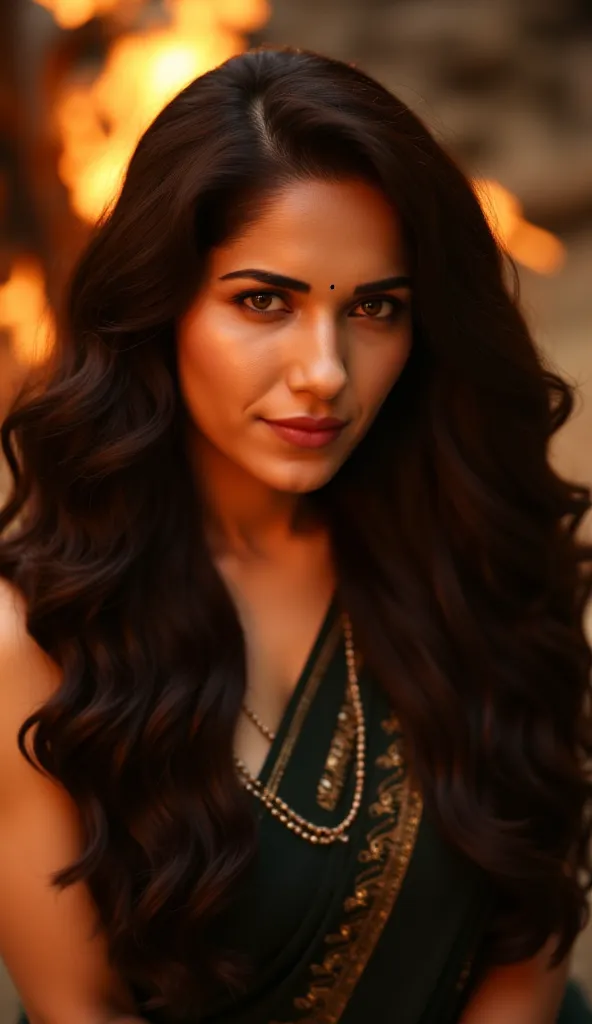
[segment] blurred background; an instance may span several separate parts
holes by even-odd
[[[563,474],[592,485],[592,0],[139,0],[0,0],[0,421],[22,376],[44,360],[51,348],[54,328],[52,313],[72,265],[99,213],[116,193],[129,156],[141,132],[164,104],[192,79],[236,53],[260,43],[297,45],[358,64],[410,105],[457,158],[478,187],[492,224],[519,267],[523,308],[543,354],[579,388],[578,411],[556,439],[552,455]],[[592,924],[576,946],[572,972],[592,993]],[[0,1024],[14,1022],[15,995],[0,963]],[[0,499],[8,486],[6,470],[0,461]],[[583,529],[592,537],[590,516]]]

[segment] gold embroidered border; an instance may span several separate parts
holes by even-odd
[[[340,616],[331,629],[323,645],[311,672],[302,695],[292,719],[290,726],[266,787],[272,795],[276,795],[282,778],[300,733],[306,717],[336,646],[342,627]]]
[[[395,741],[390,743],[386,753],[379,756],[375,762],[379,767],[396,770],[379,783],[376,801],[370,807],[371,817],[387,817],[367,834],[365,848],[358,854],[358,860],[365,866],[356,879],[353,894],[344,901],[344,919],[338,932],[325,937],[325,942],[330,948],[322,963],[310,965],[313,978],[306,996],[295,999],[295,1008],[310,1015],[298,1018],[298,1024],[337,1024],[374,950],[394,905],[404,880],[414,847],[423,809],[422,797],[411,785],[399,744]],[[381,723],[384,731],[391,735],[401,729],[395,716]]]
[[[322,774],[317,787],[317,804],[326,810],[333,811],[337,805],[345,783],[347,770],[350,764],[354,750],[356,731],[355,711],[351,699],[348,694],[340,709],[336,726]]]

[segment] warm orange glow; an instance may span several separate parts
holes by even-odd
[[[63,145],[58,171],[70,194],[71,205],[81,219],[93,223],[118,193],[129,159],[141,133],[160,111],[187,83],[245,48],[244,33],[259,29],[270,15],[268,0],[162,0],[163,12],[169,18],[168,24],[122,35],[113,44],[100,75],[94,81],[69,84],[57,102],[55,114]],[[489,222],[504,248],[521,264],[542,274],[552,274],[560,268],[566,255],[562,243],[550,233],[524,220],[519,200],[496,181],[481,180],[474,183]],[[94,16],[143,6],[148,0],[36,0],[51,11],[62,27],[74,27]]]
[[[508,253],[521,264],[541,274],[553,274],[561,268],[565,258],[565,248],[559,239],[549,232],[530,223],[523,218],[521,204],[511,193],[497,182],[483,179],[474,182],[475,188],[492,229]]]
[[[66,29],[76,28],[95,16],[110,12],[120,4],[122,0],[36,0],[37,3],[51,12],[57,24]]]
[[[58,101],[55,112],[63,146],[58,172],[69,190],[72,205],[78,217],[93,223],[117,193],[130,156],[142,132],[164,106],[193,79],[245,49],[244,31],[252,31],[266,22],[270,12],[266,0],[169,0],[164,4],[170,20],[165,26],[122,35],[114,43],[99,77],[91,83],[69,85]],[[63,4],[74,10],[76,0],[62,0]],[[59,0],[50,0],[55,8]]]
[[[35,365],[43,363],[51,352],[55,336],[55,325],[53,316],[47,302],[42,271],[36,260],[28,257],[22,257],[14,262],[9,280],[0,287],[0,327],[9,330],[12,351],[17,361],[22,364]]]

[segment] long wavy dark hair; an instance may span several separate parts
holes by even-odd
[[[508,963],[535,954],[552,935],[559,935],[558,963],[586,921],[586,894],[592,885],[589,845],[591,797],[590,653],[582,627],[592,552],[575,533],[590,504],[588,490],[561,478],[548,462],[548,443],[573,409],[572,387],[543,365],[510,288],[505,261],[468,180],[407,107],[356,67],[294,48],[261,47],[231,59],[193,82],[162,111],[136,146],[119,198],[101,220],[71,279],[55,353],[44,378],[28,382],[3,424],[2,443],[15,482],[0,517],[0,573],[26,596],[28,632],[63,670],[63,684],[19,730],[20,751],[33,725],[35,759],[72,794],[82,816],[86,845],[80,859],[54,876],[60,888],[85,879],[97,903],[114,961],[128,981],[151,995],[145,1007],[166,1007],[167,1020],[199,1006],[210,984],[235,983],[242,968],[218,938],[221,920],[255,851],[255,828],[232,764],[233,735],[245,687],[245,645],[237,613],[207,548],[199,490],[186,452],[187,412],[179,396],[174,326],[200,287],[209,250],[242,230],[276,191],[291,180],[365,178],[393,201],[402,223],[414,289],[414,341],[409,362],[365,439],[334,478],[314,496],[330,523],[341,601],[350,612],[358,644],[378,681],[392,697],[407,733],[410,762],[441,835],[489,874],[500,896],[491,936],[491,962]]]

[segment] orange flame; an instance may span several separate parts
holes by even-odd
[[[270,13],[267,0],[170,0],[165,4],[171,21],[167,26],[121,35],[114,43],[99,77],[91,83],[70,84],[59,98],[55,112],[62,143],[62,155],[57,169],[69,192],[72,207],[81,219],[93,223],[117,193],[133,150],[143,131],[165,105],[192,80],[245,48],[243,33],[251,31],[265,23]],[[81,0],[61,0],[61,4],[71,12],[80,8]],[[56,9],[60,0],[43,0]]]
[[[558,238],[551,233],[532,224],[523,218],[521,205],[515,196],[497,182],[485,179],[474,181],[475,189],[492,230],[508,253],[521,264],[541,274],[553,274],[561,268],[565,259],[565,247]]]
[[[58,25],[65,29],[77,28],[95,16],[109,13],[120,4],[122,0],[36,0],[37,3],[50,11]]]
[[[60,98],[55,111],[63,148],[58,171],[70,194],[71,205],[81,219],[93,223],[118,192],[132,152],[142,132],[168,101],[194,78],[245,48],[244,34],[262,26],[269,16],[268,0],[162,0],[170,21],[167,26],[121,35],[113,45],[98,79],[67,86]],[[541,274],[552,274],[562,266],[566,249],[555,236],[525,220],[518,199],[496,181],[481,180],[474,183],[490,225],[504,247],[517,261]],[[36,0],[51,11],[63,27],[74,27],[97,15],[135,9],[146,0]]]
[[[54,344],[55,332],[55,321],[47,302],[43,274],[38,262],[31,257],[23,256],[15,261],[8,281],[0,287],[0,326],[10,331],[12,352],[17,362],[29,365],[39,365],[47,359]]]

